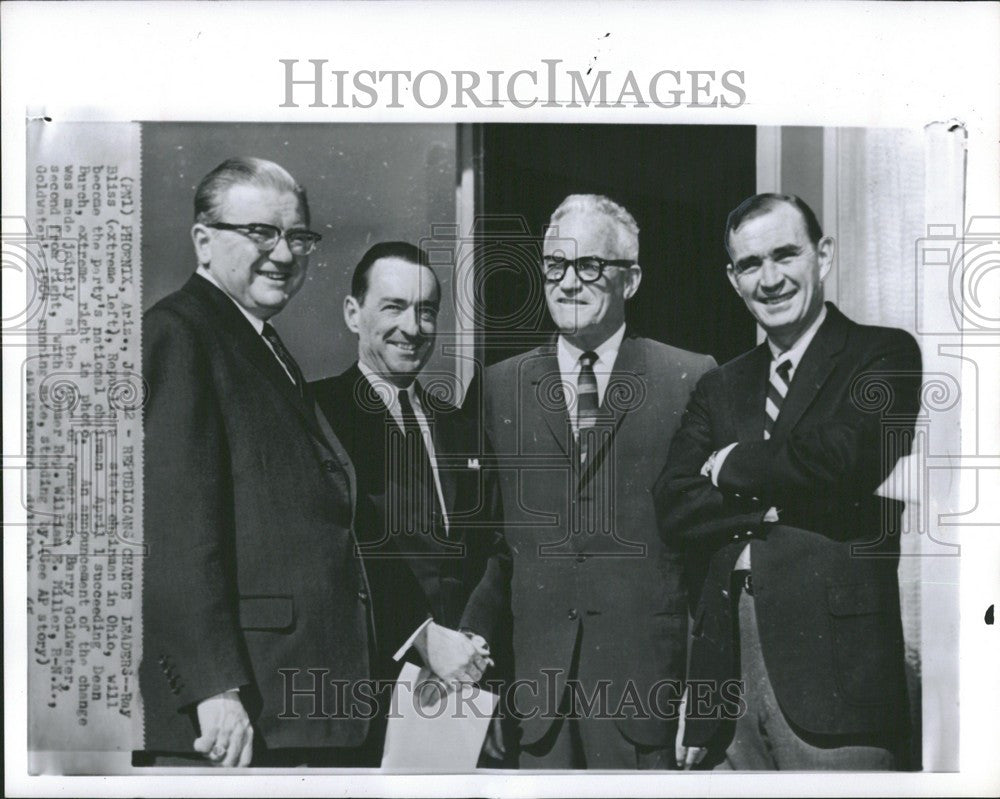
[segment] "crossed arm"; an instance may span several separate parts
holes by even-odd
[[[919,391],[922,377],[920,352],[910,335],[896,331],[868,351],[845,383],[831,388],[843,393],[833,413],[801,423],[785,439],[739,441],[726,456],[717,474],[717,485],[701,469],[712,453],[734,442],[720,439],[726,414],[719,371],[708,375],[698,384],[671,446],[667,463],[655,489],[663,536],[676,545],[684,543],[711,549],[727,540],[733,529],[759,525],[771,507],[781,508],[782,518],[833,513],[844,501],[871,496],[906,451],[887,448],[885,435],[886,423],[911,429],[919,407]]]

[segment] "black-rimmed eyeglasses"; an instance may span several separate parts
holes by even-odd
[[[235,224],[220,222],[206,224],[211,228],[238,232],[249,238],[255,245],[260,252],[269,253],[276,247],[280,239],[284,238],[291,253],[296,256],[305,256],[314,251],[317,244],[322,238],[320,234],[304,229],[293,229],[284,231],[273,225],[262,223]]]
[[[568,259],[556,256],[545,256],[542,260],[542,268],[546,280],[550,282],[561,282],[569,268],[575,269],[578,279],[583,283],[592,283],[598,281],[603,274],[605,268],[612,267],[627,268],[636,264],[630,260],[609,260],[594,256],[586,256],[575,259]]]

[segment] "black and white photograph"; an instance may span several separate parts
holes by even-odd
[[[685,31],[758,12],[785,26],[766,35],[774,43],[804,30],[803,3],[645,4],[627,24],[600,4],[583,4],[576,31],[558,29],[568,4],[515,4],[521,24],[480,3],[461,21],[454,3],[433,4],[399,52],[390,42],[422,15],[417,3],[176,4],[193,24],[175,20],[150,55],[159,69],[172,43],[191,58],[162,96],[49,98],[4,77],[5,613],[7,694],[7,772],[13,795],[199,795],[218,791],[280,796],[334,791],[376,796],[733,794],[990,795],[996,787],[996,639],[1000,208],[995,94],[970,107],[915,96],[912,76],[894,73],[902,108],[878,110],[876,80],[856,104],[823,82],[823,69],[852,70],[844,61],[802,64],[831,108],[810,109],[802,73],[772,86],[783,59],[724,49],[735,33],[658,55],[647,23],[676,21]],[[851,23],[866,16],[878,31],[927,31],[898,4],[819,4],[830,38],[855,54]],[[256,42],[263,25],[299,34],[255,58],[230,44],[227,73],[197,59],[237,32]],[[953,33],[1000,17],[997,5],[909,4]],[[515,30],[547,20],[504,60],[472,30]],[[140,4],[67,3],[70,14],[126,12],[129,33],[142,29]],[[19,25],[52,23],[54,5],[9,4],[5,17]],[[10,119],[18,119],[23,162],[10,168]],[[969,83],[997,88],[995,54]],[[420,54],[454,36],[454,56]]]

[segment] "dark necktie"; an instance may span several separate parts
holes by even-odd
[[[597,423],[599,412],[599,398],[597,382],[593,367],[597,359],[596,353],[589,351],[583,353],[580,357],[580,371],[577,383],[577,426],[580,455],[580,463],[585,463],[596,443],[593,429]]]
[[[281,340],[276,331],[270,324],[265,322],[262,333],[263,338],[267,341],[278,360],[291,378],[301,398],[305,396],[304,391],[305,382],[300,368]]]
[[[791,360],[785,360],[779,364],[770,378],[767,393],[765,407],[766,413],[764,427],[764,439],[770,439],[772,431],[780,413],[781,407],[789,387],[789,374],[791,367]]]
[[[422,432],[407,391],[400,389],[398,396],[404,432],[404,442],[401,480],[400,484],[403,490],[402,507],[404,524],[416,527],[408,531],[418,533],[430,533],[433,525],[440,516],[440,510],[431,463]]]

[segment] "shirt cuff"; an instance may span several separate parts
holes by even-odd
[[[734,442],[718,451],[714,460],[711,472],[711,480],[714,486],[718,487],[718,477],[725,459],[735,446],[736,447],[738,442]]]
[[[780,520],[779,517],[779,511],[777,507],[772,506],[772,507],[768,509],[764,516],[762,520],[763,522],[772,523],[776,523]]]
[[[433,622],[433,617],[428,617],[410,636],[396,652],[393,656],[393,660],[398,662],[412,646],[417,637],[427,628],[429,624]]]

